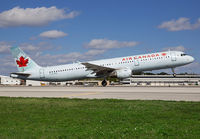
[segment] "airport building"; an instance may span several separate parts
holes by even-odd
[[[30,80],[26,80],[24,85],[29,86],[45,86],[49,85],[49,82],[36,81]]]
[[[6,76],[4,76],[0,75],[0,84],[3,85],[20,85],[21,84],[21,80],[20,79],[16,79]]]
[[[128,78],[121,81],[122,84],[125,84],[133,86],[200,86],[200,76],[198,75],[178,75],[175,77],[174,77],[171,75],[134,75],[133,78]]]

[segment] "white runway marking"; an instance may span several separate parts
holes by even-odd
[[[5,87],[1,86],[0,89],[0,96],[17,97],[43,97],[72,98],[94,99],[117,99],[136,100],[165,100],[186,101],[200,101],[200,88],[198,87]]]
[[[95,93],[78,93],[68,94],[60,97],[74,98],[81,96],[85,96],[92,95],[101,94],[97,92]]]

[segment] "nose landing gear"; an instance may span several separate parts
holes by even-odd
[[[174,68],[171,68],[173,73],[173,77],[176,77],[176,74]]]

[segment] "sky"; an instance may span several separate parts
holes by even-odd
[[[200,60],[199,56],[200,52],[200,0],[110,0],[27,0],[1,0],[0,9],[0,75],[8,75],[12,72],[16,72],[17,68],[9,50],[13,46],[18,46],[23,50],[37,63],[42,66],[48,66],[71,63],[78,61],[85,61],[134,55],[169,50],[176,50],[183,51],[193,56],[196,60],[191,64],[176,69],[176,73],[200,73]],[[171,73],[171,70],[161,70],[165,72]]]

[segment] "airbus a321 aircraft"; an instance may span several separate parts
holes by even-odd
[[[106,77],[116,77],[122,79],[131,77],[133,72],[148,71],[156,70],[161,69],[171,68],[175,76],[174,68],[188,64],[193,62],[194,58],[188,55],[183,52],[177,51],[171,51],[154,53],[129,56],[122,57],[109,59],[97,60],[95,61],[81,62],[70,64],[54,66],[46,67],[42,67],[38,65],[18,47],[11,47],[11,51],[17,65],[19,72],[13,73],[12,72],[10,76],[14,78],[18,78],[26,80],[48,81],[52,82],[56,82],[73,80],[77,80],[87,78],[93,78],[100,77],[105,79],[102,82],[102,86],[107,86]]]

